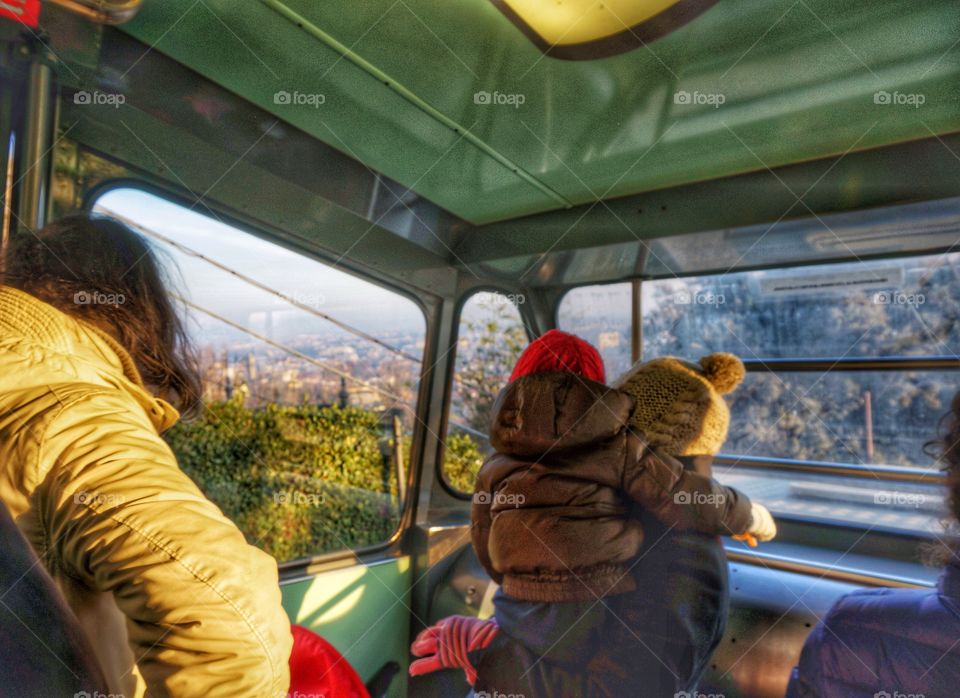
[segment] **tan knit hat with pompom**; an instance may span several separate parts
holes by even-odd
[[[636,404],[631,419],[631,426],[643,433],[648,443],[674,456],[695,455],[716,455],[726,440],[730,417],[729,409],[722,396],[731,392],[741,383],[745,375],[745,369],[740,359],[730,353],[714,353],[700,359],[699,365],[673,357],[663,357],[637,364],[619,379],[614,386],[635,398]]]

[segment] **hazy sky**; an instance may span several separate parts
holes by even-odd
[[[202,203],[194,211],[137,189],[119,189],[108,192],[97,201],[96,211],[119,215],[191,249],[307,305],[376,336],[403,331],[424,334],[424,318],[418,307],[410,300],[350,274],[306,257],[222,223],[203,213]],[[153,239],[154,243],[172,257],[186,291],[185,296],[195,303],[259,331],[264,330],[266,311],[273,311],[274,338],[283,340],[296,334],[329,332],[333,326],[214,266],[202,259],[184,254],[168,244]],[[201,325],[215,331],[208,320]]]

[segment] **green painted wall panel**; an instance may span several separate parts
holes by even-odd
[[[338,649],[366,682],[389,660],[400,663],[402,673],[394,679],[390,694],[391,698],[401,698],[406,695],[406,673],[409,655],[411,562],[409,556],[377,564],[352,566],[320,573],[310,579],[282,584],[284,606],[292,622],[307,627],[321,635]]]
[[[466,143],[459,134],[429,116],[266,6],[247,2],[241,14],[236,3],[220,0],[197,4],[169,1],[148,4],[136,22],[123,28],[139,39],[183,63],[350,156],[420,192],[447,209],[468,190],[481,200],[500,195],[506,205],[523,207],[525,201],[535,197],[537,189],[517,178],[511,171]],[[322,105],[276,104],[276,94],[324,95]]]
[[[774,0],[758,3],[724,1],[673,35],[623,55],[589,62],[563,61],[544,56],[486,0],[440,3],[433,0],[375,1],[349,4],[292,0],[237,4],[222,0],[194,6],[187,0],[148,3],[128,31],[190,66],[472,222],[483,223],[595,200],[662,188],[960,130],[960,48],[954,44],[960,28],[960,5],[952,0]],[[320,108],[275,105],[272,97],[278,90],[325,93],[326,101]],[[877,91],[923,94],[923,106],[875,104]],[[302,17],[347,51],[346,57],[297,26],[282,11]],[[474,94],[482,92],[523,95],[521,106],[476,104]],[[676,103],[679,94],[722,95],[723,105]],[[449,124],[469,128],[477,143],[466,142]],[[386,74],[404,89],[384,85],[377,76]]]

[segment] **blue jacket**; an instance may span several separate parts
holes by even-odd
[[[955,698],[960,695],[960,562],[947,567],[941,577],[936,590],[892,589],[858,591],[840,598],[808,638],[788,688],[787,698],[874,698],[880,696],[922,695],[926,698]]]

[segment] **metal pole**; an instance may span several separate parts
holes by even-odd
[[[12,131],[9,135],[9,141],[6,156],[6,165],[4,178],[2,232],[0,236],[0,260],[5,260],[10,237],[11,230],[13,199],[15,164],[15,157],[16,137]]]
[[[31,64],[28,72],[26,90],[26,108],[24,116],[24,135],[21,145],[22,149],[18,216],[20,225],[32,232],[42,228],[45,223],[50,169],[53,115],[52,92],[52,69],[48,64],[36,58]]]
[[[0,174],[3,178],[3,192],[2,230],[0,230],[0,254],[5,257],[7,245],[12,234],[16,208],[16,186],[17,146],[20,138],[19,127],[22,120],[22,105],[24,94],[24,78],[26,71],[21,69],[21,61],[30,56],[29,46],[0,41],[0,50],[6,55],[13,55],[18,57],[7,65],[0,67],[0,123],[0,137],[2,144],[0,151]]]
[[[398,498],[401,509],[406,499],[406,487],[407,485],[402,441],[403,433],[402,424],[399,411],[394,410],[392,417],[392,435],[394,443],[393,454],[394,462],[394,466],[397,476]]]
[[[642,314],[641,295],[642,281],[638,279],[632,280],[631,313],[631,363],[634,364],[641,360],[642,356]]]
[[[132,19],[139,12],[143,0],[50,0],[51,4],[59,6],[69,11],[80,15],[89,21],[100,24],[115,25],[122,24]]]

